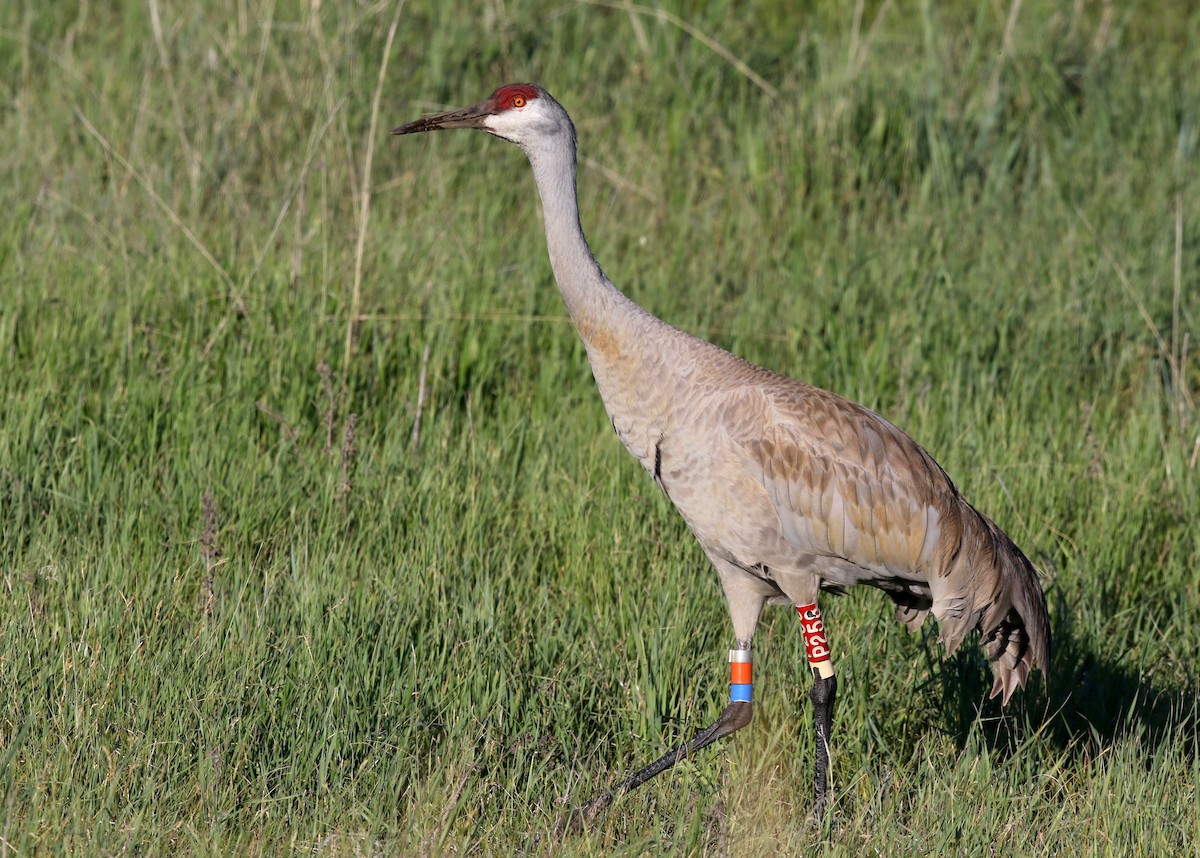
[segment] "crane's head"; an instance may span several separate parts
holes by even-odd
[[[557,139],[564,134],[573,142],[574,129],[564,109],[541,87],[527,82],[501,86],[486,100],[468,107],[415,120],[392,130],[393,135],[457,128],[470,128],[479,129],[519,145],[527,151],[536,144]]]

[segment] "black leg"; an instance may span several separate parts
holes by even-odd
[[[596,817],[618,797],[640,786],[687,757],[701,750],[750,723],[752,714],[752,703],[737,701],[728,704],[713,724],[698,732],[689,740],[673,751],[669,752],[618,784],[610,791],[599,794],[573,810],[568,817],[560,822],[557,828],[557,834],[575,833],[592,824]]]
[[[819,820],[825,810],[828,782],[828,768],[830,761],[830,740],[833,710],[837,691],[836,674],[825,677],[818,675],[814,671],[814,683],[809,696],[813,706],[813,719],[815,731],[815,798],[814,813]]]
[[[814,684],[810,692],[815,732],[815,743],[814,814],[819,821],[827,805],[830,758],[830,741],[833,711],[837,689],[836,675],[832,666],[831,651],[818,605],[814,602],[806,605],[797,605],[797,611],[802,621],[807,657],[813,672]]]
[[[603,792],[576,808],[558,824],[556,831],[559,835],[577,832],[588,825],[619,796],[636,788],[670,768],[680,761],[750,723],[752,715],[752,669],[751,644],[748,639],[738,641],[737,649],[730,650],[731,700],[713,724],[699,731],[688,741],[616,785],[611,791]]]

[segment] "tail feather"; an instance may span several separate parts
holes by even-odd
[[[971,514],[963,516],[960,551],[954,552],[951,566],[933,582],[933,613],[938,619],[947,652],[953,652],[971,630],[978,628],[994,675],[990,697],[1001,696],[1006,705],[1016,688],[1025,686],[1032,667],[1048,672],[1051,654],[1051,635],[1045,597],[1032,563],[1002,530],[987,517],[968,506]]]

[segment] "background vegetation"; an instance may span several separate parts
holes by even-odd
[[[17,3],[0,10],[0,834],[0,854],[99,854],[780,853],[877,854],[1189,854],[1200,840],[1197,716],[1200,639],[1200,359],[1200,11],[1190,3],[1075,0],[931,2],[435,2]],[[388,139],[387,130],[424,112],[474,102],[505,81],[543,82],[579,125],[583,222],[610,277],[656,314],[758,362],[858,399],[910,431],[1044,569],[1056,643],[1052,674],[1001,712],[977,646],[945,660],[932,631],[908,637],[878,592],[857,592],[824,606],[842,680],[833,771],[837,810],[819,827],[809,821],[812,741],[802,637],[792,612],[769,610],[757,638],[758,711],[752,728],[618,804],[591,833],[559,844],[550,835],[558,815],[712,719],[726,698],[728,621],[715,576],[667,502],[614,439],[549,272],[531,177],[519,150],[474,133]]]

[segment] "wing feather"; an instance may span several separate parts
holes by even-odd
[[[869,409],[817,388],[783,378],[784,383],[756,387],[758,395],[767,398],[769,407],[751,409],[769,418],[738,439],[778,515],[781,535],[812,572],[814,556],[824,584],[843,587],[863,582],[886,590],[897,604],[897,618],[916,629],[932,609],[948,652],[953,652],[972,629],[979,628],[996,677],[993,693],[1007,699],[1017,685],[1023,686],[1032,665],[1048,669],[1050,632],[1044,596],[1031,562],[993,522],[969,505],[938,463],[909,436]]]

